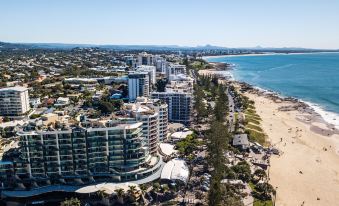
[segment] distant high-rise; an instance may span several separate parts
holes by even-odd
[[[8,88],[4,88],[0,89],[0,115],[7,116],[18,116],[23,115],[30,110],[29,99],[28,89],[24,87],[10,87]]]
[[[182,74],[186,74],[186,67],[185,65],[175,64],[169,64],[169,65],[166,69],[166,75],[167,79],[172,80],[172,78],[173,78],[177,75]]]
[[[139,54],[137,58],[138,59],[137,63],[139,64],[137,65],[154,65],[154,55],[146,53],[147,52],[143,52]]]
[[[166,59],[158,55],[156,56],[155,57],[155,62],[156,70],[157,72],[162,74],[164,75],[166,74],[166,70],[169,65],[169,62],[166,61]]]
[[[141,65],[140,67],[139,65],[136,69],[136,70],[141,72],[145,72],[149,73],[149,79],[151,84],[155,85],[156,83],[156,68],[155,66]]]
[[[128,93],[129,99],[130,101],[134,101],[137,97],[144,96],[149,96],[150,90],[150,84],[149,77],[149,73],[145,72],[132,72],[128,74]]]

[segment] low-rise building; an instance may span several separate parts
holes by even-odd
[[[176,158],[166,163],[162,171],[161,176],[161,181],[165,182],[186,184],[188,182],[189,174],[189,169],[185,161],[181,159]]]
[[[70,99],[67,97],[60,97],[55,101],[57,102],[53,105],[57,107],[62,107],[66,106],[70,104]]]
[[[41,105],[41,101],[40,98],[31,98],[30,97],[29,102],[32,107],[39,107],[37,106]]]
[[[243,150],[245,150],[249,148],[250,146],[248,139],[247,134],[236,134],[236,136],[235,134],[233,138],[232,145],[235,147],[237,147]]]

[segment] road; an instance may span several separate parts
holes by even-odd
[[[229,110],[229,114],[227,118],[228,121],[231,126],[230,126],[229,130],[230,132],[234,132],[235,130],[235,114],[234,110],[235,108],[234,104],[234,100],[231,94],[230,93],[228,87],[226,91],[228,98]]]

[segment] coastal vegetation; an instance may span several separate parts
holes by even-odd
[[[224,155],[229,147],[229,143],[231,139],[231,135],[228,131],[228,125],[226,119],[228,111],[228,99],[226,93],[226,86],[222,84],[219,84],[217,78],[210,76],[199,76],[199,80],[197,85],[195,88],[195,110],[197,114],[197,122],[204,118],[208,117],[209,129],[205,132],[205,136],[207,143],[207,148],[208,156],[207,158],[209,166],[212,170],[211,174],[210,187],[208,194],[208,205],[231,205],[238,206],[242,205],[241,198],[239,189],[228,183],[222,183],[222,180],[226,177],[225,174],[229,169],[226,165],[228,161]],[[207,99],[214,102],[214,108],[207,111],[207,105],[203,103]]]
[[[77,198],[73,198],[73,197],[69,199],[66,198],[60,205],[63,206],[80,206],[81,204],[80,200]]]
[[[195,102],[194,108],[196,113],[195,120],[198,123],[204,123],[207,121],[209,128],[204,134],[206,139],[208,156],[207,158],[211,173],[210,189],[207,198],[208,205],[226,205],[237,206],[243,205],[242,198],[246,195],[242,191],[242,186],[229,183],[228,180],[241,180],[244,184],[248,184],[252,190],[252,196],[254,200],[253,204],[257,206],[266,205],[272,205],[272,196],[275,192],[272,186],[267,183],[266,171],[257,169],[253,173],[249,162],[245,161],[241,161],[231,166],[229,161],[224,153],[233,152],[237,154],[244,154],[231,146],[232,133],[229,133],[230,123],[227,119],[229,109],[228,105],[227,86],[233,93],[234,103],[238,111],[233,113],[235,120],[234,124],[236,129],[233,133],[243,133],[238,129],[243,127],[243,132],[248,134],[250,142],[258,142],[259,144],[266,145],[266,135],[261,126],[261,119],[255,109],[254,102],[239,92],[232,85],[221,84],[216,76],[199,75],[197,83],[194,88]]]
[[[245,132],[249,135],[249,139],[252,141],[257,142],[262,145],[267,145],[267,136],[264,132],[261,126],[260,122],[262,121],[260,117],[256,112],[255,105],[254,107],[254,102],[249,100],[247,97],[241,94],[237,94],[239,95],[241,100],[240,101],[243,106],[244,110],[244,116],[245,118],[243,122],[245,126]]]
[[[176,148],[179,152],[181,155],[185,155],[187,156],[193,154],[194,150],[195,152],[197,148],[201,143],[197,139],[195,134],[190,134],[192,135],[187,135],[187,137],[181,140],[176,143]]]

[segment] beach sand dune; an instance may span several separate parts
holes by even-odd
[[[289,106],[294,103],[284,101],[277,103],[265,97],[247,93],[246,95],[251,99],[255,101],[257,112],[262,118],[262,127],[269,137],[269,141],[278,149],[282,152],[282,156],[271,156],[271,165],[269,169],[270,183],[277,188],[277,198],[276,205],[282,206],[310,205],[319,206],[334,206],[339,205],[339,158],[338,153],[339,149],[339,135],[334,133],[326,124],[318,121],[319,117],[313,118],[314,115],[306,114],[296,110],[292,111],[279,111],[278,108],[282,106]]]

